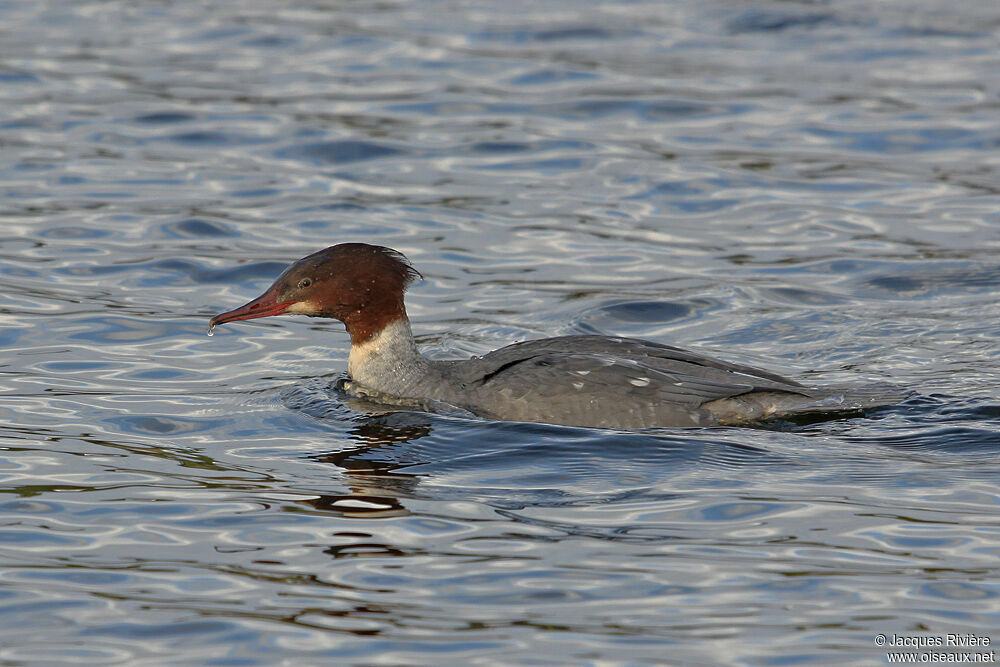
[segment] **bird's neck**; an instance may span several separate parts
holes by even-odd
[[[389,394],[405,396],[411,388],[428,374],[430,363],[417,349],[408,319],[404,316],[389,323],[362,342],[354,342],[353,337],[348,363],[348,371],[352,380],[368,388]]]

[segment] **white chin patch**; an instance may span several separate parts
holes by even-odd
[[[294,314],[313,315],[319,312],[319,308],[312,301],[301,301],[293,304],[287,308],[284,312],[288,314]]]

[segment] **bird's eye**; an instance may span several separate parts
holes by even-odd
[[[309,278],[302,278],[298,283],[297,287],[301,289],[310,287],[313,281]]]

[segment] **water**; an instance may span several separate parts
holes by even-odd
[[[1000,639],[1000,415],[998,122],[1000,5],[938,1],[524,3],[307,3],[8,2],[0,6],[0,205],[3,375],[0,525],[0,659],[7,664],[244,664],[885,663],[877,634],[924,637],[963,633]],[[424,274],[407,301],[421,345],[435,358],[477,354],[525,338],[581,332],[633,335],[701,350],[817,383],[888,381],[916,392],[906,403],[865,416],[765,429],[666,429],[632,433],[482,421],[417,413],[369,414],[331,389],[346,369],[347,340],[338,324],[292,317],[229,325],[206,337],[207,318],[253,298],[293,259],[343,240],[376,242],[404,251]]]

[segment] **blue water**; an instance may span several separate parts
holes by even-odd
[[[36,664],[883,664],[877,634],[925,637],[964,633],[1000,640],[1000,238],[999,5],[919,0],[800,2],[579,2],[181,3],[17,1],[0,4],[0,373],[0,662]],[[208,317],[254,298],[292,259],[345,240],[385,244],[406,253],[425,276],[407,301],[420,344],[434,358],[464,357],[528,338],[588,331],[638,336],[765,367],[809,383],[892,382],[914,392],[905,403],[861,416],[764,428],[670,429],[628,433],[411,413],[378,414],[331,389],[346,371],[347,338],[338,323],[290,317],[229,325],[206,337]]]

